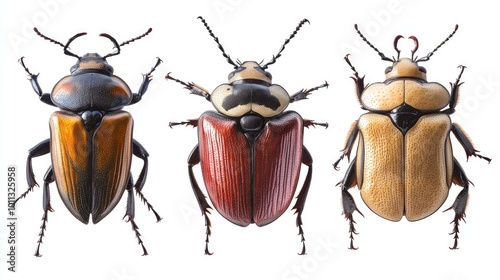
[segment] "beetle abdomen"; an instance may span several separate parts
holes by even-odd
[[[250,169],[250,152],[246,138],[239,130],[236,122],[214,112],[206,112],[198,120],[199,135],[200,163],[205,184],[210,198],[214,206],[221,215],[230,221],[241,226],[246,226],[252,222],[252,207]]]
[[[214,112],[206,112],[198,119],[199,135],[200,163],[205,184],[210,198],[215,207],[225,218],[234,223],[243,226],[254,223],[260,226],[265,225],[275,220],[288,208],[295,192],[300,172],[300,166],[302,159],[303,120],[296,112],[287,112],[279,117],[268,120],[265,126],[253,144],[248,140],[244,133],[240,131],[237,122]]]
[[[275,220],[287,209],[290,204],[295,192],[299,177],[302,159],[303,141],[303,121],[300,115],[294,112],[289,111],[277,118],[272,119],[268,121],[264,130],[257,139],[255,144],[254,199],[254,211],[253,218],[255,223],[259,226],[265,225]]]
[[[127,185],[129,176],[132,151],[132,130],[133,122],[130,114],[122,111],[104,115],[98,128],[89,132],[85,129],[81,116],[72,113],[59,111],[52,114],[50,119],[51,139],[51,151],[53,168],[60,196],[68,209],[75,217],[84,223],[88,223],[91,214],[93,223],[97,223],[107,215],[115,207],[122,195]]]
[[[74,76],[67,76],[60,80],[55,86],[51,94],[51,98],[54,104],[60,108],[75,112],[80,112],[88,109],[112,111],[119,109],[129,104],[132,99],[132,94],[130,89],[126,83],[117,76],[111,76],[95,73],[86,73]]]
[[[422,116],[410,130],[403,136],[402,132],[394,126],[389,117],[379,114],[369,113],[362,116],[358,123],[361,135],[357,158],[361,160],[357,167],[357,175],[363,199],[370,209],[379,215],[389,220],[398,221],[405,215],[408,220],[412,221],[424,218],[435,212],[446,199],[451,182],[453,155],[452,157],[449,136],[451,125],[449,117],[444,114],[433,114]]]

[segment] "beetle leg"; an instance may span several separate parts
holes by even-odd
[[[308,95],[312,92],[319,89],[324,87],[328,88],[329,84],[325,81],[325,83],[319,86],[309,89],[303,89],[296,93],[290,97],[290,102],[293,102],[298,101],[303,99],[307,99]]]
[[[132,230],[134,231],[139,244],[140,244],[143,250],[143,256],[149,255],[146,249],[140,236],[141,236],[140,232],[138,231],[139,227],[137,225],[134,220],[135,214],[135,203],[133,193],[134,184],[133,183],[132,175],[130,173],[127,188],[128,195],[127,197],[127,201],[126,212],[123,218],[127,217],[126,221],[131,223]]]
[[[43,92],[39,84],[38,79],[37,79],[39,74],[32,74],[24,63],[23,58],[24,60],[24,56],[19,59],[19,62],[27,73],[28,73],[29,77],[28,78],[31,84],[33,89],[35,92],[39,97],[41,101],[49,105],[55,106],[50,97],[50,93],[43,93]]]
[[[361,99],[362,92],[363,92],[365,87],[364,80],[364,75],[363,77],[359,77],[358,73],[354,66],[353,66],[348,58],[348,56],[351,54],[347,54],[344,58],[344,59],[348,64],[354,73],[354,74],[355,75],[350,77],[354,80],[356,86],[356,90],[358,101],[362,100]]]
[[[455,201],[452,206],[443,211],[444,212],[453,209],[455,213],[455,216],[451,223],[454,223],[453,230],[449,235],[454,235],[454,246],[449,249],[458,249],[457,245],[458,245],[459,224],[460,220],[465,221],[465,212],[467,204],[468,198],[468,190],[469,184],[473,184],[467,177],[463,169],[456,159],[454,157],[453,159],[454,164],[453,169],[453,173],[452,177],[455,184],[463,187],[463,189],[458,195]]]
[[[334,169],[338,171],[339,170],[338,165],[342,159],[343,159],[346,155],[349,161],[349,156],[354,145],[354,143],[359,132],[359,129],[357,125],[358,121],[355,121],[351,126],[351,127],[349,131],[348,136],[346,140],[345,147],[341,150],[342,154],[338,160],[333,164]]]
[[[133,94],[133,98],[130,104],[128,105],[134,104],[140,101],[141,100],[143,95],[145,94],[152,79],[152,74],[156,69],[162,62],[162,60],[158,57],[157,56],[157,61],[156,63],[147,74],[143,74],[143,80],[138,91],[138,92]]]
[[[452,127],[452,131],[457,139],[463,147],[466,153],[467,159],[471,156],[479,157],[480,158],[485,160],[489,163],[491,159],[478,154],[479,151],[475,149],[470,139],[463,129],[457,124],[453,123]]]
[[[454,111],[454,107],[455,108],[459,98],[459,87],[464,83],[459,81],[466,67],[462,65],[459,66],[459,68],[461,68],[459,75],[456,80],[455,83],[451,83],[450,81],[451,89],[451,94],[449,106],[450,110]]]
[[[209,214],[211,208],[207,201],[205,196],[201,190],[197,182],[192,169],[193,166],[200,163],[199,145],[197,145],[192,151],[188,159],[188,170],[190,182],[196,198],[202,213],[205,219],[206,232],[206,236],[205,243],[206,243],[205,250],[205,255],[211,255],[214,253],[209,252],[208,245],[209,241],[209,237],[211,234],[211,223],[209,218],[207,214]]]
[[[141,192],[144,186],[146,180],[148,168],[148,158],[149,154],[141,144],[135,140],[133,140],[133,154],[140,158],[144,161],[143,167],[139,176],[134,186],[137,194],[140,198],[142,202],[146,204],[148,209],[153,212],[158,222],[162,219],[159,214],[155,211],[153,207]]]
[[[197,127],[198,123],[198,119],[191,119],[187,121],[177,122],[169,122],[169,127],[172,128],[174,126],[179,125],[183,125],[187,126],[190,125],[194,127]]]
[[[46,154],[50,153],[50,139],[46,139],[30,149],[28,155],[26,165],[26,175],[27,179],[28,189],[16,199],[14,203],[17,203],[18,200],[25,197],[29,192],[33,191],[34,186],[38,186],[38,183],[36,182],[33,170],[32,163],[32,158],[35,157],[42,156]]]
[[[39,234],[39,238],[37,242],[38,243],[37,248],[35,254],[35,256],[39,257],[43,256],[40,253],[40,247],[43,242],[43,238],[45,234],[46,226],[46,224],[48,220],[48,211],[52,212],[54,211],[51,206],[50,203],[50,195],[49,184],[54,182],[55,178],[53,174],[53,170],[51,165],[47,171],[44,177],[43,194],[43,207],[44,213],[42,217],[42,224],[40,227],[41,230]]]
[[[297,196],[297,200],[295,204],[292,209],[297,215],[296,221],[296,225],[299,229],[299,235],[301,235],[301,241],[303,246],[301,251],[298,255],[305,255],[306,251],[305,243],[304,232],[302,228],[302,222],[301,215],[305,205],[306,199],[310,186],[312,174],[312,166],[313,160],[309,152],[305,146],[303,146],[302,159],[302,163],[308,166],[308,171],[301,190]]]
[[[192,82],[187,83],[175,78],[170,75],[170,71],[165,77],[167,80],[169,79],[181,84],[185,86],[186,89],[190,90],[190,93],[196,95],[198,95],[204,97],[209,101],[210,101],[210,93],[205,89],[197,85]]]
[[[352,215],[356,210],[361,216],[365,217],[359,210],[356,205],[353,197],[348,191],[348,189],[357,185],[355,168],[356,164],[356,157],[350,164],[346,173],[342,181],[337,184],[341,186],[342,196],[343,215],[345,216],[345,219],[349,221],[350,246],[349,249],[353,250],[357,250],[359,248],[354,247],[353,243],[354,239],[354,234],[358,234],[354,226],[355,222]]]
[[[328,122],[322,123],[315,122],[311,120],[304,120],[303,122],[303,126],[307,128],[311,127],[309,126],[315,127],[317,125],[325,127],[325,129],[328,128],[329,125]]]

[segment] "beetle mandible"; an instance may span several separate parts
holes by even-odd
[[[458,124],[451,122],[450,116],[455,110],[459,95],[460,79],[466,66],[459,66],[460,72],[456,81],[452,83],[450,92],[441,84],[427,81],[425,68],[417,64],[426,61],[447,41],[453,36],[458,28],[458,24],[450,35],[430,53],[421,58],[413,57],[419,45],[416,36],[410,36],[415,45],[411,58],[399,58],[398,41],[404,37],[399,34],[394,41],[394,47],[397,53],[397,58],[388,58],[369,42],[355,24],[355,29],[362,39],[384,60],[394,63],[385,70],[386,78],[384,82],[366,85],[346,54],[345,60],[354,73],[353,79],[355,83],[357,96],[363,110],[368,110],[351,127],[340,159],[334,163],[334,168],[338,171],[338,165],[344,156],[349,156],[357,138],[358,144],[356,156],[350,164],[343,179],[337,184],[341,186],[343,213],[349,222],[350,244],[349,249],[356,249],[353,244],[353,234],[357,233],[354,226],[353,214],[356,210],[362,217],[348,189],[357,185],[365,203],[373,212],[386,219],[397,222],[404,216],[410,221],[415,221],[425,218],[438,210],[445,201],[452,183],[463,187],[452,206],[444,211],[453,209],[455,213],[453,224],[454,245],[449,249],[458,249],[459,222],[465,218],[465,210],[468,198],[468,189],[471,182],[458,162],[453,155],[450,139],[450,131],[454,134],[465,150],[467,157],[474,156],[490,162],[490,158],[479,155],[469,138]]]
[[[79,33],[70,38],[65,45],[44,35],[34,28],[37,35],[62,47],[66,55],[76,57],[78,62],[70,69],[71,74],[62,78],[54,87],[51,93],[43,93],[38,81],[38,74],[31,74],[22,57],[19,61],[28,74],[32,87],[42,102],[60,109],[52,114],[49,121],[50,131],[50,138],[39,143],[30,150],[27,159],[26,170],[28,189],[16,201],[23,198],[37,186],[32,166],[32,158],[50,154],[52,163],[45,174],[43,189],[43,218],[35,256],[40,256],[40,246],[45,233],[48,212],[53,210],[50,203],[49,184],[55,181],[61,198],[72,215],[84,224],[88,224],[91,215],[93,224],[98,223],[112,211],[126,190],[128,194],[125,216],[130,223],[143,250],[143,256],[148,254],[134,220],[135,212],[133,190],[154,214],[158,222],[161,218],[141,192],[144,186],[148,169],[148,153],[142,145],[132,137],[133,120],[131,115],[121,108],[139,102],[145,93],[152,78],[152,73],[161,62],[159,58],[149,72],[143,75],[143,80],[138,92],[133,94],[126,82],[113,74],[113,68],[105,59],[119,54],[122,46],[142,38],[152,32],[151,27],[146,33],[120,44],[109,34],[103,33],[99,35],[108,39],[114,44],[115,51],[103,56],[96,53],[88,53],[80,57],[68,50],[71,42],[87,33]],[[134,184],[130,169],[133,154],[144,161],[138,180]]]
[[[191,93],[205,97],[215,108],[218,112],[208,111],[202,114],[199,119],[169,124],[170,126],[182,124],[198,127],[198,142],[188,158],[188,169],[191,185],[205,220],[206,232],[205,254],[212,254],[208,248],[209,236],[211,232],[208,215],[210,207],[196,181],[193,171],[193,165],[200,164],[208,194],[214,206],[221,215],[233,223],[244,226],[254,223],[259,226],[263,226],[277,219],[290,205],[298,183],[301,163],[308,165],[308,172],[293,208],[297,213],[296,222],[303,247],[300,254],[305,254],[305,241],[302,226],[301,216],[311,181],[312,171],[312,157],[303,144],[303,128],[316,125],[321,125],[327,127],[327,123],[317,123],[310,120],[303,120],[298,113],[291,111],[283,112],[289,103],[304,99],[313,91],[328,86],[327,82],[319,86],[306,90],[302,90],[291,96],[279,85],[272,83],[272,76],[266,70],[269,65],[275,63],[288,43],[308,20],[302,20],[274,57],[266,65],[254,61],[234,62],[226,52],[203,18],[199,17],[225,57],[235,70],[229,74],[228,82],[219,86],[211,93],[193,83],[187,83],[167,75],[166,77],[184,85]]]

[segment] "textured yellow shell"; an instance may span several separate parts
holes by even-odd
[[[360,117],[358,124],[360,131],[360,138],[358,147],[356,172],[362,198],[369,208],[381,217],[394,221],[398,221],[405,215],[408,220],[413,221],[427,217],[436,211],[446,199],[451,182],[453,159],[449,134],[451,127],[451,122],[448,115],[442,114],[425,115],[404,135],[393,125],[389,117],[380,114],[368,113]]]

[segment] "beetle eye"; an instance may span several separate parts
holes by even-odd
[[[387,67],[385,70],[385,74],[386,74],[390,73],[393,69],[393,67],[391,66]]]
[[[272,80],[272,76],[271,73],[267,72],[265,72],[266,77],[270,79],[268,80]]]
[[[420,66],[419,67],[419,71],[423,73],[427,73],[426,69],[424,67]]]

